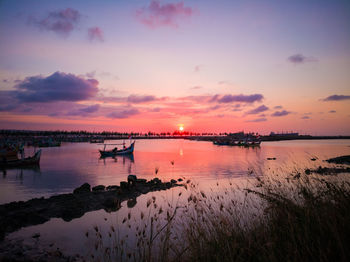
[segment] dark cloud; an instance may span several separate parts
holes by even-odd
[[[71,111],[67,113],[67,115],[72,116],[87,116],[98,111],[100,107],[100,105],[98,104],[94,105],[93,105],[76,110]]]
[[[263,99],[263,95],[259,94],[247,95],[239,94],[241,95],[232,95],[229,94],[221,96],[217,95],[213,96],[211,100],[209,101],[216,101],[220,103],[229,103],[236,102],[249,103],[258,102],[262,100]]]
[[[136,11],[136,18],[143,24],[151,28],[154,28],[163,26],[178,27],[178,21],[192,16],[194,10],[190,7],[185,7],[183,2],[175,3],[165,3],[163,4],[156,0],[152,0],[148,6],[141,8]]]
[[[258,107],[247,112],[245,113],[248,114],[258,114],[268,110],[270,109],[264,105],[262,105]]]
[[[322,99],[322,101],[338,101],[349,100],[350,98],[350,96],[346,95],[330,95],[332,96],[328,96],[327,98]]]
[[[66,9],[49,12],[49,14],[44,18],[39,19],[32,17],[29,18],[29,24],[36,26],[42,30],[52,31],[59,35],[66,37],[76,28],[79,22],[81,15],[78,10],[70,8],[66,8]]]
[[[93,40],[103,42],[104,40],[104,34],[101,28],[97,27],[91,27],[93,28],[88,28],[88,37],[90,41],[95,41]]]
[[[93,113],[98,111],[100,107],[100,105],[96,104],[97,105],[92,105],[85,108],[80,109],[80,111],[84,112],[85,113]]]
[[[14,111],[21,108],[22,105],[17,103],[19,102],[17,100],[15,97],[16,92],[14,91],[4,91],[0,90],[0,111],[3,112],[7,112]]]
[[[120,119],[129,118],[131,116],[139,114],[141,112],[137,109],[133,108],[131,109],[118,111],[112,112],[107,115],[108,118],[113,118],[113,119],[117,118]]]
[[[48,114],[48,116],[53,117],[61,116],[60,115],[60,114],[56,112]]]
[[[24,108],[20,110],[21,112],[26,113],[34,111],[33,110],[33,108],[27,108],[29,107],[25,108]]]
[[[282,109],[283,107],[279,105],[277,106],[275,106],[274,109]]]
[[[336,113],[336,111],[334,110],[330,110],[329,113]]]
[[[0,112],[7,112],[12,111],[17,108],[17,105],[13,104],[10,104],[6,105],[0,105]]]
[[[245,122],[264,122],[268,120],[265,118],[256,118],[258,119],[248,120]]]
[[[16,96],[21,102],[42,102],[65,101],[80,101],[88,99],[95,96],[98,91],[98,81],[94,79],[86,79],[70,74],[56,72],[47,77],[37,76],[28,77],[14,87],[17,89]]]
[[[154,101],[156,100],[156,97],[152,95],[130,95],[129,97],[128,95],[127,102],[134,103],[142,103]]]
[[[301,54],[295,54],[290,56],[286,59],[290,62],[294,64],[302,64],[310,62],[316,62],[319,60],[313,57],[307,57]]]
[[[271,115],[271,116],[276,117],[286,116],[287,115],[291,113],[291,112],[284,110],[280,111],[277,111],[272,114]]]

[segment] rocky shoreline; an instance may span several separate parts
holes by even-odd
[[[52,218],[61,218],[66,221],[81,217],[87,212],[103,209],[109,212],[117,211],[121,206],[121,202],[128,200],[128,206],[131,207],[136,204],[136,198],[142,194],[146,194],[153,191],[166,190],[176,186],[182,186],[177,182],[183,179],[173,180],[170,182],[162,182],[158,177],[148,181],[145,179],[137,179],[135,176],[129,174],[128,181],[122,181],[119,186],[115,185],[106,187],[102,184],[91,189],[90,185],[86,183],[74,190],[73,193],[56,195],[49,198],[37,198],[26,201],[13,202],[6,204],[0,205],[0,242],[9,233],[13,232],[23,227],[45,223]]]

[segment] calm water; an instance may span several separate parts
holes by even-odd
[[[208,192],[214,188],[221,190],[217,183],[225,185],[229,182],[234,184],[245,183],[250,177],[248,170],[254,169],[255,174],[290,172],[301,169],[328,165],[322,160],[342,155],[350,154],[350,140],[338,140],[263,142],[260,148],[248,148],[217,146],[211,143],[183,140],[137,140],[135,147],[134,157],[119,157],[100,160],[98,150],[100,145],[85,143],[65,143],[60,147],[43,149],[40,169],[7,170],[0,179],[0,203],[70,192],[75,188],[86,182],[93,186],[101,184],[106,185],[119,184],[121,180],[126,180],[128,174],[134,174],[140,177],[150,179],[155,177],[155,169],[159,169],[157,177],[164,180],[176,179],[182,177],[197,182],[204,191]],[[158,206],[162,206],[166,211],[168,202],[179,201],[178,193],[183,191],[184,205],[187,199],[183,188],[174,188],[169,190],[151,193],[138,197],[136,206],[130,209],[123,202],[121,210],[111,213],[101,210],[90,212],[79,218],[68,222],[55,218],[41,225],[26,227],[9,235],[8,239],[23,239],[26,244],[35,246],[39,244],[49,249],[54,249],[58,247],[68,254],[79,253],[85,255],[91,254],[94,249],[95,238],[85,238],[85,232],[89,232],[90,237],[94,235],[93,226],[99,226],[101,231],[106,235],[111,225],[117,227],[121,235],[134,235],[136,230],[134,225],[140,225],[140,212],[146,212],[146,202],[154,195],[157,199]],[[133,222],[130,224],[121,222],[130,212]],[[37,233],[41,235],[39,240],[33,240],[32,235]],[[277,157],[274,161],[267,160],[268,157]],[[27,154],[32,153],[33,149],[28,147]],[[134,242],[135,238],[129,237],[129,241]],[[311,161],[312,157],[317,157],[317,161]]]
[[[253,167],[260,172],[270,169],[281,169],[286,170],[293,169],[296,165],[300,168],[317,166],[326,164],[321,160],[341,155],[350,154],[350,140],[328,140],[263,142],[260,148],[248,148],[217,146],[209,142],[178,140],[140,140],[136,141],[134,157],[119,156],[114,159],[110,158],[103,160],[99,159],[98,149],[102,146],[88,143],[63,143],[61,147],[43,148],[40,169],[14,169],[3,172],[0,178],[0,203],[30,199],[34,197],[49,196],[55,194],[72,192],[77,187],[86,182],[93,186],[101,184],[106,185],[113,185],[126,180],[128,174],[134,174],[140,177],[150,179],[155,177],[155,169],[159,170],[157,176],[163,180],[175,179],[185,177],[204,184],[210,184],[215,181],[225,179],[233,179],[247,176],[248,169]],[[276,161],[268,161],[267,157],[276,157]],[[27,154],[33,154],[33,149],[28,147]],[[317,161],[311,161],[311,157],[318,157]]]

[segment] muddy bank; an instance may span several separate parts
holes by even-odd
[[[333,175],[341,173],[350,173],[350,167],[339,166],[337,167],[325,167],[319,166],[318,168],[314,169],[305,169],[305,173],[308,174],[314,173],[322,175]],[[350,155],[344,155],[346,156],[341,156],[324,160],[325,161],[329,163],[332,163],[341,165],[345,164],[350,165]],[[311,159],[313,161],[317,159]]]
[[[6,234],[13,232],[23,227],[45,223],[52,218],[61,218],[66,221],[81,217],[87,212],[103,209],[109,212],[118,210],[121,206],[121,202],[128,200],[127,204],[131,207],[136,204],[136,198],[142,194],[155,191],[165,190],[179,185],[175,179],[170,182],[163,182],[157,178],[148,181],[145,179],[137,179],[136,176],[128,176],[128,182],[124,181],[119,185],[104,187],[106,186],[100,185],[92,188],[86,183],[80,187],[75,189],[73,193],[53,196],[49,198],[37,198],[25,202],[21,201],[0,205],[0,241],[4,238]]]
[[[350,173],[350,167],[322,167],[320,166],[316,169],[306,169],[305,172],[307,175],[312,173],[316,173],[322,175],[333,175],[341,173]]]
[[[325,160],[329,163],[342,164],[346,164],[350,165],[350,155],[344,155],[346,156],[341,156],[333,158],[331,158],[327,160]]]

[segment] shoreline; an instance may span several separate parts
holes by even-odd
[[[36,198],[26,201],[11,202],[6,204],[0,205],[0,243],[4,239],[6,235],[18,230],[23,227],[42,224],[48,221],[52,218],[61,218],[65,221],[70,221],[73,219],[81,217],[87,212],[104,209],[108,212],[114,212],[121,208],[121,202],[128,201],[127,205],[131,207],[136,204],[136,198],[143,194],[156,191],[166,190],[173,187],[182,186],[182,184],[177,184],[183,179],[173,180],[170,182],[162,182],[158,177],[148,181],[145,179],[137,179],[135,175],[128,182],[124,181],[120,182],[120,186],[115,185],[109,186],[100,185],[96,186],[91,189],[90,185],[86,183],[75,189],[72,193],[55,195],[48,198]]]

